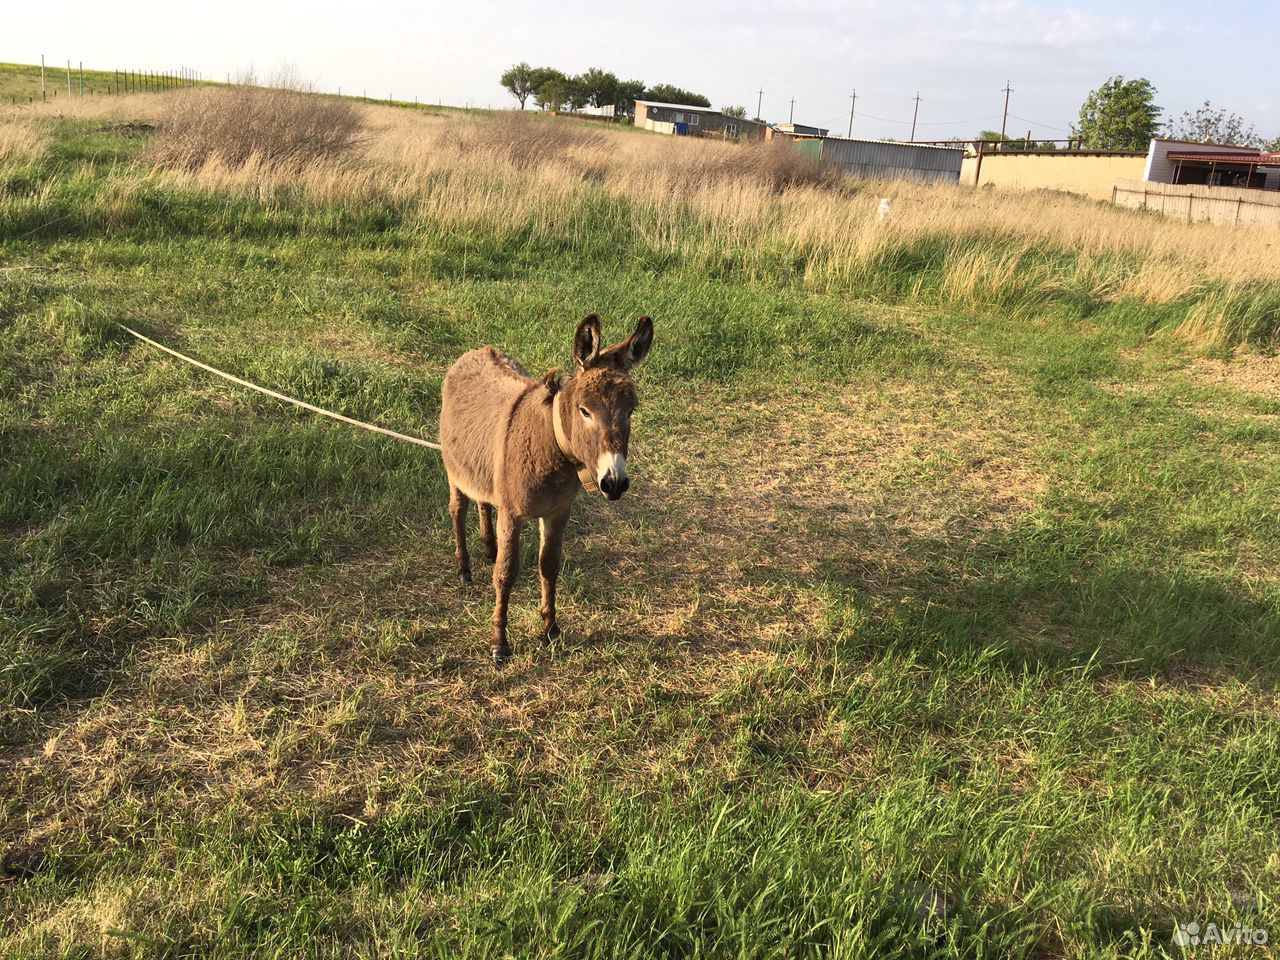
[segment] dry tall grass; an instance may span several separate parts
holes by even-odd
[[[147,156],[168,167],[137,170],[112,186],[120,196],[157,185],[276,197],[301,193],[314,200],[338,204],[395,203],[421,231],[471,225],[547,238],[592,228],[604,201],[633,241],[696,268],[734,267],[745,277],[776,275],[777,263],[800,265],[805,282],[822,288],[882,284],[896,256],[928,246],[943,259],[943,278],[931,293],[966,305],[1031,305],[1062,293],[1096,301],[1168,304],[1197,299],[1183,332],[1210,344],[1239,319],[1241,298],[1280,284],[1280,235],[1270,231],[1168,221],[1059,193],[976,191],[969,187],[831,179],[788,150],[653,135],[548,118],[448,115],[352,104],[286,92],[260,113],[250,102],[260,91],[238,90],[217,98],[202,91],[194,111],[175,117],[190,101],[169,96],[172,134],[162,134]],[[248,131],[242,121],[249,115],[297,124],[282,135],[269,124]],[[121,102],[138,102],[135,112],[154,111],[157,94],[104,104],[119,115]],[[875,214],[880,197],[893,197],[892,215],[881,223]]]
[[[349,156],[360,143],[362,124],[361,112],[348,101],[313,95],[286,85],[256,86],[251,79],[230,88],[205,88],[183,91],[173,97],[167,110],[161,115],[156,136],[145,153],[145,159],[158,165],[196,171],[211,161],[235,168],[254,160],[258,166],[297,170],[316,163],[331,163]]]
[[[0,161],[11,160],[20,160],[29,161],[38,159],[48,147],[51,139],[48,132],[29,121],[15,119],[6,121],[0,119]]]
[[[955,241],[965,252],[951,264],[953,289],[961,291],[1011,277],[1008,257],[1050,248],[1075,254],[1074,274],[1055,278],[1113,297],[1131,297],[1149,303],[1171,302],[1201,289],[1207,280],[1280,283],[1280,237],[1263,231],[1168,221],[1099,204],[1067,194],[978,191],[962,186],[932,186],[903,181],[830,181],[821,176],[797,176],[774,156],[754,146],[655,136],[561,122],[445,117],[379,107],[365,107],[367,165],[341,170],[322,163],[288,178],[250,167],[232,176],[217,162],[194,172],[186,182],[222,190],[249,188],[259,193],[291,186],[332,199],[366,200],[371,194],[418,203],[424,219],[434,222],[546,227],[563,222],[572,202],[599,190],[630,203],[633,230],[645,240],[679,247],[697,260],[718,257],[730,246],[780,247],[805,255],[812,276],[846,276],[890,248],[929,238]],[[989,259],[974,255],[969,240],[997,240],[1005,247]],[[880,196],[894,198],[893,214],[883,223],[874,215]]]
[[[134,120],[154,121],[172,100],[174,93],[148,92],[120,96],[106,95],[94,95],[63,97],[45,102],[39,100],[18,104],[0,104],[0,120],[25,120],[45,118],[91,120],[129,117]]]

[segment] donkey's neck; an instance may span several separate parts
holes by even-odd
[[[554,442],[560,454],[567,460],[576,466],[577,461],[572,454],[566,427],[564,423],[562,403],[566,388],[561,387],[553,396],[551,407],[551,420]]]
[[[577,385],[571,378],[555,393],[551,406],[551,417],[554,441],[560,453],[576,471],[582,487],[589,492],[597,492],[599,488],[593,471],[573,454],[569,439],[569,428],[565,421],[566,411],[572,411],[575,407],[572,397]]]

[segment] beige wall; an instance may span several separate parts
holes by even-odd
[[[962,165],[961,182],[966,184],[1021,189],[1054,189],[1080,194],[1096,200],[1111,200],[1113,186],[1118,178],[1141,179],[1146,163],[1146,155],[1126,156],[1111,156],[1063,151],[1059,153],[987,153],[982,156],[980,174],[978,174],[978,157],[966,157]],[[980,183],[975,184],[975,175],[980,175]]]
[[[1153,211],[1188,222],[1209,222],[1221,224],[1253,224],[1273,227],[1280,226],[1280,192],[1276,191],[1197,185],[1175,185],[1136,180],[1120,180],[1115,185],[1115,201],[1117,205]]]

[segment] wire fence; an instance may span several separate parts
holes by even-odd
[[[41,101],[48,102],[64,96],[71,98],[88,96],[123,95],[147,92],[160,92],[207,83],[201,73],[193,68],[181,67],[171,71],[119,69],[86,71],[81,60],[74,63],[70,60],[50,65],[42,54],[39,70],[39,90],[28,93],[9,93],[4,97],[13,104]]]

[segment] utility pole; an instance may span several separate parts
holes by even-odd
[[[791,98],[790,103],[789,124],[794,124],[794,108],[795,98]]]
[[[1002,142],[1005,138],[1005,135],[1008,113],[1009,96],[1011,92],[1011,84],[1008,80],[1004,89],[1005,96],[1004,107],[1000,134]]]
[[[756,119],[760,119],[762,117],[761,113],[763,89],[762,88],[758,90],[758,97],[757,110],[755,116]]]
[[[851,139],[852,135],[852,129],[857,96],[855,89],[851,95],[851,105],[848,132],[847,137]]]
[[[915,99],[915,108],[913,114],[912,129],[910,138],[911,142],[915,142],[916,120],[917,122],[919,104],[922,99],[918,91]]]

